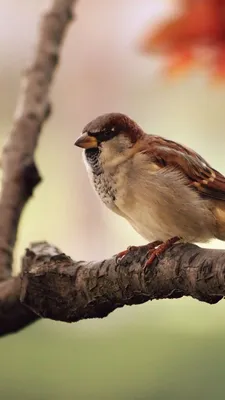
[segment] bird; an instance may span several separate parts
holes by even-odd
[[[124,114],[115,112],[101,115],[87,124],[74,144],[83,149],[83,157],[91,183],[103,203],[112,211],[127,220],[130,224],[149,244],[150,254],[146,265],[150,265],[154,259],[179,240],[194,243],[204,243],[214,238],[225,241],[225,176],[213,168],[195,151],[174,141],[152,134],[148,134],[132,119]],[[127,250],[120,253],[123,257]]]

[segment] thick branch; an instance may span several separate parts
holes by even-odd
[[[33,244],[24,257],[22,282],[21,301],[40,316],[57,320],[72,322],[87,318],[104,317],[117,308],[122,306],[143,303],[149,300],[168,298],[179,298],[183,296],[191,296],[196,299],[212,304],[217,303],[225,294],[225,251],[219,250],[203,249],[193,244],[177,244],[167,251],[146,270],[143,267],[147,259],[148,247],[132,250],[119,262],[116,257],[100,262],[76,262],[47,243],[39,244]],[[51,255],[58,252],[58,255]]]
[[[19,221],[23,208],[31,196],[35,186],[40,182],[40,176],[34,161],[34,154],[43,123],[50,114],[49,89],[58,62],[61,45],[69,22],[72,18],[72,7],[76,0],[52,0],[50,6],[41,19],[38,42],[33,61],[25,73],[24,78],[11,132],[9,134],[7,142],[4,146],[1,161],[3,175],[0,202],[0,282],[11,277],[13,248],[15,244]],[[24,308],[18,301],[17,278],[1,283],[0,290],[0,331],[13,331],[22,327],[37,318]],[[6,308],[8,312],[8,321],[13,320],[6,327],[4,318]]]
[[[0,283],[0,336],[2,336],[9,333],[13,333],[19,330],[37,320],[38,316],[30,310],[23,306],[21,304],[19,299],[21,282],[19,275],[18,277],[9,279],[5,281]]]

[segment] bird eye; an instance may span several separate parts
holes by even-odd
[[[115,127],[111,128],[104,128],[99,132],[98,133],[96,136],[98,139],[99,143],[101,143],[103,141],[107,141],[111,139],[115,136],[116,132],[116,131]]]
[[[108,131],[104,130],[101,132],[101,136],[102,140],[107,138],[108,136]]]

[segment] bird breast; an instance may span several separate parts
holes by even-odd
[[[148,241],[157,240],[166,240],[174,236],[179,236],[188,241],[200,242],[204,242],[215,236],[215,219],[211,210],[209,201],[201,198],[197,192],[188,186],[184,176],[179,170],[170,168],[161,168],[154,164],[145,155],[138,153],[132,158],[120,164],[110,168],[104,168],[99,159],[95,166],[92,165],[88,162],[89,175],[96,191],[105,205],[113,211],[126,218],[137,232]]]
[[[110,209],[114,211],[115,207],[116,191],[116,182],[117,180],[115,175],[111,171],[105,170],[102,166],[101,157],[100,159],[99,153],[95,152],[85,151],[84,154],[84,159],[85,163],[88,173],[89,178],[96,192],[100,198],[103,203]]]
[[[164,241],[174,236],[178,236],[190,242],[204,242],[215,236],[215,219],[211,209],[209,201],[201,198],[197,192],[188,186],[187,182],[183,174],[178,169],[157,167],[151,160],[142,158],[142,154],[137,154],[130,164],[126,173],[124,164],[124,176],[121,180],[121,186],[117,187],[116,205],[126,217],[131,224],[143,237],[149,241],[154,240],[160,240]]]

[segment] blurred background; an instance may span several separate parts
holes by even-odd
[[[175,8],[184,1],[172,0],[79,0],[75,11],[76,19],[69,28],[52,92],[54,111],[41,136],[36,157],[39,168],[44,179],[26,208],[20,226],[15,263],[15,274],[19,269],[21,256],[29,243],[36,240],[49,240],[75,259],[102,259],[123,250],[130,245],[144,244],[143,240],[127,223],[102,206],[90,186],[82,160],[81,151],[73,145],[84,125],[99,114],[114,111],[126,113],[138,122],[147,132],[158,134],[185,144],[196,150],[225,175],[224,151],[225,147],[225,81],[213,82],[211,70],[195,62],[171,77],[166,71],[172,47],[168,50],[167,55],[149,50],[145,43],[156,23],[159,29],[162,20],[177,17]],[[0,339],[0,398],[4,400],[22,399],[37,400],[62,399],[91,400],[149,400],[224,399],[225,385],[224,361],[225,357],[225,332],[224,301],[212,306],[188,299],[155,301],[140,305],[116,310],[105,319],[84,321],[69,325],[50,321],[41,321],[16,334]],[[40,11],[48,4],[47,0],[14,0],[1,0],[0,45],[1,49],[0,68],[0,144],[2,145],[11,126],[19,88],[21,73],[32,54],[36,36]],[[225,248],[225,244],[214,240],[209,247]],[[184,54],[185,49],[178,46],[176,53]],[[212,44],[215,53],[216,38]],[[175,37],[180,37],[177,29]]]

